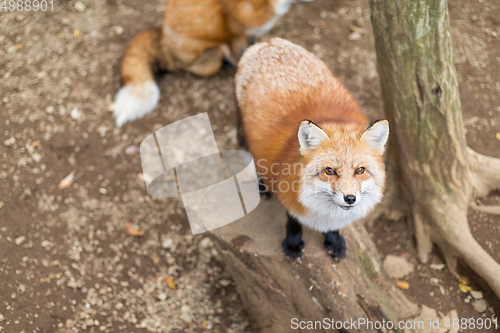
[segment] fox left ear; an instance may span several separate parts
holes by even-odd
[[[298,134],[298,138],[300,147],[300,151],[302,155],[308,151],[318,148],[321,144],[328,136],[321,128],[309,120],[303,120],[300,124]]]
[[[372,149],[376,151],[382,155],[385,150],[385,145],[387,141],[389,133],[389,124],[387,120],[377,120],[379,121],[372,122],[366,129],[361,136],[360,141],[362,141],[366,144]]]

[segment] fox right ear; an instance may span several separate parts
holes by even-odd
[[[381,155],[383,154],[385,149],[385,145],[387,141],[389,133],[389,124],[387,120],[380,120],[371,123],[366,129],[362,135],[360,140],[365,142],[370,148],[376,151]]]
[[[300,151],[303,156],[307,151],[317,149],[325,139],[328,138],[327,134],[318,126],[309,120],[303,120],[300,124],[298,135]]]

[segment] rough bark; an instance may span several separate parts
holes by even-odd
[[[500,186],[499,166],[498,160],[478,154],[468,149],[466,145],[457,78],[453,62],[447,3],[445,0],[398,1],[386,0],[370,0],[371,14],[384,107],[391,129],[388,160],[398,177],[400,194],[388,200],[400,200],[409,206],[408,215],[413,217],[419,258],[425,263],[434,243],[440,247],[451,271],[455,272],[458,257],[462,258],[472,269],[488,283],[496,295],[500,298],[500,267],[477,242],[470,233],[467,217],[467,210],[474,190],[480,196]],[[490,166],[491,171],[481,172],[485,166]]]
[[[346,240],[347,248],[347,257],[338,263],[326,254],[321,233],[308,230],[304,230],[305,249],[302,258],[295,262],[286,258],[281,249],[281,243],[285,236],[286,213],[275,199],[261,202],[260,207],[241,220],[214,231],[212,235],[219,252],[236,282],[237,289],[247,309],[254,332],[270,333],[291,332],[291,318],[308,321],[322,320],[327,317],[342,321],[360,318],[368,318],[373,321],[391,320],[396,323],[400,320],[416,316],[420,310],[417,305],[409,301],[401,291],[397,289],[382,269],[378,252],[362,224],[357,223],[345,229],[342,233]],[[374,332],[378,331],[358,327],[347,332]]]

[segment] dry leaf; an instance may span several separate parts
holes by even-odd
[[[473,290],[472,289],[470,286],[463,284],[459,284],[459,290],[463,293],[467,293]]]
[[[53,274],[41,279],[39,282],[42,283],[52,280],[52,279],[61,277],[63,274],[62,272],[58,272],[60,273]]]
[[[64,189],[70,186],[71,186],[72,183],[74,179],[75,172],[73,171],[68,175],[59,183],[58,188],[60,189]]]
[[[441,285],[441,281],[439,279],[435,278],[431,278],[429,281],[430,284],[434,286],[438,287],[442,295],[445,295],[446,293],[443,286]]]
[[[168,277],[164,280],[167,284],[168,284],[171,289],[176,290],[176,288],[177,288],[172,276]]]
[[[129,222],[127,222],[126,225],[126,232],[131,235],[134,236],[143,236],[144,232],[140,230],[139,226],[136,225]]]
[[[38,141],[34,141],[31,143],[31,147],[35,148],[39,146],[40,146],[41,143],[40,140],[36,140]]]
[[[496,139],[500,141],[500,132],[497,132],[495,136],[496,136]]]
[[[80,36],[80,31],[79,29],[75,29],[73,32],[74,37],[77,38]]]
[[[408,290],[410,288],[410,284],[406,281],[404,281],[396,280],[395,283],[397,287],[404,290]]]
[[[352,25],[351,25],[350,29],[353,33],[354,32],[358,33],[362,35],[362,34],[366,34],[367,31],[364,28]]]
[[[7,49],[7,53],[12,53],[23,48],[23,45],[21,44],[16,44],[12,46],[11,46]]]
[[[150,259],[153,261],[154,265],[158,265],[160,262],[160,257],[159,257],[156,255],[152,255],[151,254]]]
[[[469,280],[466,276],[457,275],[458,282],[461,284],[468,285],[469,285],[470,281]]]
[[[441,270],[445,268],[445,264],[432,264],[431,263],[430,268],[436,270]]]

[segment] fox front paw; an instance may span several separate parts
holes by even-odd
[[[324,245],[327,252],[331,257],[338,261],[346,256],[346,247],[344,238],[337,231],[333,231],[324,234]]]
[[[264,183],[262,179],[263,178],[259,178],[259,184],[258,182],[259,188],[259,193],[261,197],[265,200],[271,199],[272,195],[268,190],[267,186]]]
[[[295,260],[301,257],[302,255],[305,244],[302,240],[298,243],[291,242],[287,237],[282,243],[282,247],[283,251],[287,257],[293,260]]]

